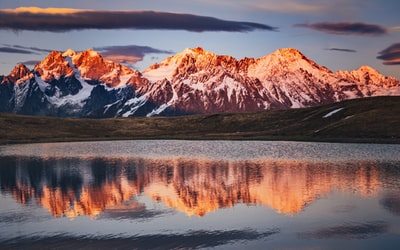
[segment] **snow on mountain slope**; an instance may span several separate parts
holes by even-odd
[[[65,77],[69,77],[73,75],[74,73],[73,69],[66,59],[63,57],[61,52],[57,51],[52,51],[46,58],[35,66],[34,69],[35,72],[40,75],[43,81],[48,82],[54,79],[59,80],[61,76]]]
[[[359,69],[348,72],[349,71],[339,71],[335,73],[336,78],[337,92],[349,93],[349,98],[346,99],[358,97],[369,96],[399,95],[400,95],[399,82],[398,80],[392,77],[387,77],[382,75],[376,70],[368,66],[361,66]]]
[[[258,80],[239,73],[239,62],[231,56],[220,56],[204,50],[200,48],[193,49],[187,49],[180,53],[167,59],[159,64],[155,64],[144,71],[143,76],[148,78],[154,83],[143,92],[149,93],[149,100],[153,103],[159,104],[151,114],[178,114],[232,112],[246,112],[272,108],[277,108],[281,106],[262,86]]]
[[[103,59],[98,53],[90,50],[77,53],[72,50],[68,50],[63,53],[56,51],[51,52],[45,59],[36,65],[32,71],[23,65],[19,65],[7,76],[2,78],[0,85],[0,102],[5,104],[0,111],[27,114],[34,114],[61,116],[88,116],[100,109],[106,104],[119,98],[132,91],[124,89],[131,89],[140,84],[140,73],[120,64]]]
[[[356,71],[335,73],[309,59],[298,50],[290,48],[280,49],[271,54],[257,59],[249,58],[238,60],[232,57],[216,55],[200,48],[186,49],[186,50],[146,69],[143,74],[154,83],[146,92],[150,93],[150,99],[159,106],[153,113],[159,114],[161,109],[192,113],[238,112],[268,109],[297,108],[334,102],[352,98],[365,97],[375,95],[390,95],[399,94],[399,81],[393,78],[386,77],[369,67],[364,66]]]
[[[0,77],[0,111],[5,112],[62,116],[89,116],[94,117],[176,115],[207,113],[234,112],[247,112],[271,109],[280,109],[306,107],[335,102],[348,99],[380,95],[400,95],[400,84],[397,79],[384,76],[371,67],[363,66],[356,70],[333,72],[309,59],[298,50],[290,48],[280,49],[269,55],[259,58],[244,58],[239,60],[227,55],[216,55],[199,47],[185,50],[158,63],[151,66],[142,73],[103,58],[98,52],[91,50],[83,51],[78,53],[72,50],[61,52],[53,51],[31,71],[23,65],[19,65],[7,76]]]
[[[80,72],[81,77],[88,80],[94,81],[100,81],[104,83],[109,87],[113,87],[126,85],[130,78],[135,72],[131,69],[118,63],[113,62],[103,58],[98,52],[89,49],[78,54],[72,55],[72,62]]]
[[[26,66],[22,64],[18,64],[18,65],[14,67],[14,68],[10,73],[9,75],[4,77],[0,83],[1,84],[10,84],[14,83],[17,85],[18,85],[29,80],[33,78],[33,74],[31,72]]]

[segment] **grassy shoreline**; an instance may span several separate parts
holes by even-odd
[[[0,144],[51,142],[122,140],[180,139],[185,140],[270,140],[361,143],[400,143],[400,97],[373,97],[353,100],[310,108],[272,111],[265,111],[254,113],[219,114],[176,117],[150,117],[97,119],[75,118],[61,118],[0,114]]]

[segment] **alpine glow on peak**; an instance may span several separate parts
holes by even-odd
[[[53,51],[30,71],[25,65],[20,65],[7,76],[0,77],[0,112],[8,112],[21,114],[59,116],[90,117],[113,117],[202,114],[233,112],[249,112],[265,110],[308,107],[355,98],[388,95],[400,95],[400,83],[396,78],[384,76],[370,66],[361,66],[358,70],[333,72],[311,60],[298,50],[291,48],[280,49],[271,54],[258,58],[245,58],[240,60],[228,55],[218,55],[198,47],[191,49],[186,49],[179,53],[149,67],[143,73],[104,58],[101,54],[93,50],[78,52],[70,50],[63,52]]]

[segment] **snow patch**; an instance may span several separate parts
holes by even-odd
[[[336,109],[328,113],[321,118],[327,118],[344,109],[345,108],[340,108]]]
[[[156,109],[154,109],[154,110],[145,116],[150,117],[151,117],[155,115],[159,115],[161,113],[167,108],[170,106],[167,104],[162,104],[161,106]]]
[[[127,101],[124,105],[124,107],[126,106],[130,106],[134,105],[128,111],[120,115],[122,116],[120,117],[127,117],[131,116],[142,106],[147,102],[147,100],[146,96],[143,95],[143,96],[133,98]],[[124,109],[120,109],[117,113],[118,114],[120,114],[122,111]]]
[[[121,87],[127,85],[128,82],[134,74],[130,74],[126,75],[120,76],[120,81],[119,85],[115,86],[117,87]]]
[[[166,79],[170,81],[172,80],[173,73],[175,72],[177,65],[176,65],[172,63],[168,65],[163,65],[156,69],[150,70],[143,73],[143,76],[152,82],[157,82],[155,81]]]
[[[350,119],[350,118],[354,117],[354,115],[350,115],[350,116],[345,117],[344,120]]]
[[[40,77],[35,74],[35,80],[37,83],[41,91],[42,92],[44,93],[46,88],[47,88],[48,85],[49,87],[49,84],[43,81],[41,77]]]
[[[205,88],[204,83],[200,82],[197,82],[193,84],[191,84],[191,81],[187,79],[186,78],[183,82],[183,84],[190,86],[193,90],[198,90],[202,92],[206,91],[205,90]]]

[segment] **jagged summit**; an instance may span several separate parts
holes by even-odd
[[[153,82],[164,79],[171,80],[175,77],[187,77],[191,74],[202,71],[211,71],[219,67],[236,68],[238,61],[234,57],[223,55],[217,55],[204,49],[200,47],[194,48],[187,48],[181,52],[167,58],[163,61],[159,63],[155,63],[143,71],[143,75]]]
[[[274,53],[273,51],[272,55],[279,56],[277,55],[288,58],[293,58],[293,57],[297,58],[301,58],[305,57],[299,50],[292,48],[279,48],[281,49],[277,49]]]
[[[71,57],[74,67],[80,72],[80,76],[86,79],[93,81],[99,81],[104,83],[109,86],[114,87],[120,85],[125,85],[129,79],[134,73],[134,70],[115,62],[105,59],[101,54],[94,50],[88,48],[88,50],[80,52]]]
[[[8,76],[14,79],[18,79],[30,74],[31,72],[29,68],[27,68],[27,66],[21,63],[19,65],[18,63],[10,73]]]
[[[75,51],[71,49],[68,49],[62,53],[62,56],[65,57],[72,57],[76,55],[77,53]]]
[[[65,59],[60,51],[52,51],[45,59],[36,65],[35,65],[34,69],[44,82],[45,81],[50,81],[53,79],[59,80],[61,76],[65,76],[68,77],[74,74],[74,70],[73,69],[66,59]]]
[[[366,65],[362,65],[362,66],[358,68],[358,71],[366,72],[371,73],[376,75],[381,74],[378,71],[370,66]]]
[[[1,84],[9,84],[14,83],[18,85],[27,80],[33,77],[33,75],[29,68],[26,67],[26,65],[19,63],[21,64],[17,64],[9,74],[10,75],[5,76],[1,82],[0,83]]]
[[[205,50],[201,47],[197,47],[193,48],[187,48],[180,53],[181,54],[189,54],[187,53],[194,54],[201,54],[212,53],[210,52]]]

